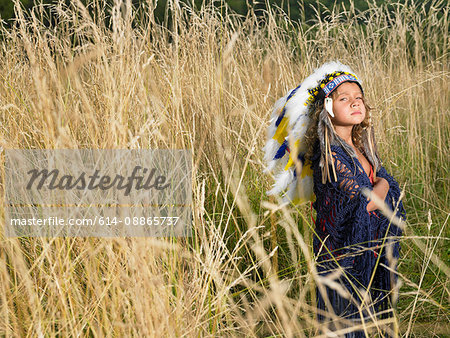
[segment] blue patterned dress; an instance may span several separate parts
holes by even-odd
[[[322,292],[327,294],[329,302],[335,314],[348,320],[347,322],[356,323],[361,320],[362,315],[367,321],[370,313],[378,313],[378,317],[384,318],[392,316],[390,296],[388,295],[393,283],[397,280],[396,273],[390,272],[386,266],[395,271],[400,248],[398,238],[402,234],[401,229],[389,221],[379,210],[368,212],[366,208],[369,201],[361,192],[362,187],[372,189],[372,183],[357,158],[349,156],[341,146],[331,146],[338,181],[334,181],[331,169],[332,182],[322,183],[322,174],[319,166],[320,154],[317,150],[312,160],[313,164],[314,188],[316,199],[313,206],[317,213],[313,243],[319,276],[328,278],[323,285],[321,293],[317,288],[317,297],[318,319],[325,322],[329,321],[330,306],[326,307],[327,299]],[[385,201],[392,210],[396,209],[397,216],[404,219],[405,215],[402,202],[398,202],[400,194],[398,183],[381,167],[375,175],[387,179],[390,187]],[[371,301],[365,301],[369,306],[360,308],[362,296],[369,288]],[[357,331],[344,335],[348,337],[366,337],[362,331]],[[329,329],[339,328],[339,324],[330,324]],[[340,324],[345,325],[345,320],[339,320]],[[389,262],[388,257],[396,258]]]

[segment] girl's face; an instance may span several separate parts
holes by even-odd
[[[356,83],[350,82],[345,82],[338,87],[333,93],[333,109],[334,117],[330,116],[332,123],[336,126],[353,126],[359,124],[364,121],[366,114],[366,110],[363,99],[363,95],[360,88]]]

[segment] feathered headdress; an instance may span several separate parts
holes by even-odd
[[[265,154],[264,158],[267,163],[267,172],[275,172],[275,182],[272,189],[266,193],[272,195],[284,192],[284,200],[298,204],[314,200],[312,171],[311,164],[305,157],[307,150],[305,136],[311,122],[310,114],[312,104],[318,100],[322,100],[329,96],[342,82],[356,82],[362,88],[358,78],[349,67],[338,62],[328,62],[317,69],[297,87],[289,91],[287,95],[278,100],[274,105],[268,131],[268,139],[264,148]],[[318,134],[325,133],[321,139],[321,143],[330,138],[326,134],[332,127],[328,117],[322,117],[318,127]],[[321,166],[327,166],[323,162],[331,160],[331,152],[321,159]],[[329,144],[321,144],[322,149],[329,149]]]

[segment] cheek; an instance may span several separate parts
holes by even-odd
[[[361,110],[365,117],[367,115],[367,111],[365,105],[362,105]]]
[[[339,109],[339,105],[336,101],[336,100],[333,99],[333,110],[334,112],[338,110]]]
[[[339,103],[333,102],[333,111],[335,115],[339,115],[342,111],[343,109],[343,105]]]

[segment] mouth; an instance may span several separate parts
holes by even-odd
[[[362,114],[361,111],[356,111],[351,114],[352,115],[361,115]]]

